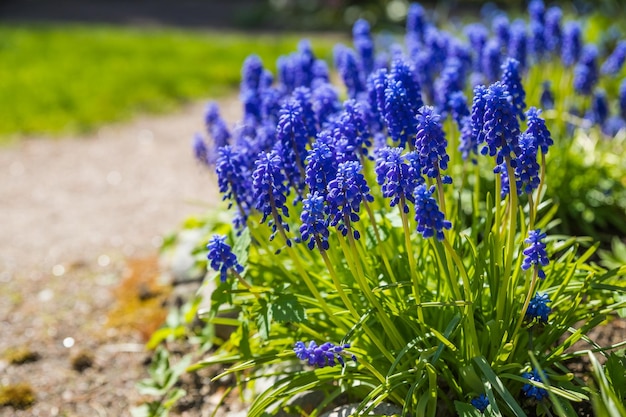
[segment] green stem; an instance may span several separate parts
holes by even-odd
[[[379,232],[374,214],[371,208],[365,200],[363,203],[366,210],[370,219],[375,235],[377,242],[379,253],[382,259],[388,274],[392,282],[397,282],[397,279],[391,267],[387,254],[386,250],[386,246],[382,244],[382,240]]]
[[[342,300],[356,321],[357,322],[361,321],[361,317],[348,297],[343,290],[342,285],[334,268],[325,250],[321,249],[321,246],[318,245],[322,257],[340,296]],[[365,332],[377,347],[380,352],[390,361],[393,363],[395,359],[393,355],[387,349],[384,344],[369,327],[364,322],[362,325]]]
[[[507,239],[507,243],[505,247],[505,262],[503,278],[501,285],[499,289],[497,305],[497,315],[499,321],[505,316],[505,310],[508,305],[507,300],[509,297],[509,285],[512,274],[512,267],[513,255],[515,251],[515,241],[517,226],[517,207],[518,203],[516,179],[511,164],[510,156],[507,155],[505,158],[507,173],[509,180],[509,229]]]
[[[404,212],[404,208],[406,204],[404,196],[401,196],[399,205],[398,206],[401,216],[404,234],[405,244],[405,248],[407,255],[413,287],[414,296],[418,309],[418,317],[421,322],[424,322],[423,312],[421,306],[421,301],[418,278],[416,271],[415,261],[411,238],[411,233],[407,213]]]

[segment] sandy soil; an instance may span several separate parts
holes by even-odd
[[[30,138],[0,149],[0,381],[0,385],[28,382],[34,388],[37,402],[27,411],[0,408],[0,416],[127,416],[129,407],[139,400],[133,384],[146,375],[143,363],[147,357],[139,335],[104,327],[107,313],[115,301],[113,290],[119,282],[127,259],[155,255],[164,234],[174,232],[187,215],[202,212],[218,203],[214,177],[195,162],[191,149],[191,139],[194,132],[203,130],[202,118],[204,102],[185,106],[179,113],[165,116],[142,116],[130,123],[104,127],[89,136],[62,139]],[[39,360],[18,366],[2,359],[2,353],[13,347],[27,347],[39,355]],[[94,366],[80,373],[72,369],[71,360],[85,350],[95,356]],[[238,104],[234,98],[221,102],[221,108],[229,120],[237,120]]]

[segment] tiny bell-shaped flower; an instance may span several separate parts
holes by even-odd
[[[208,252],[207,258],[208,258],[211,268],[220,273],[220,278],[222,282],[225,282],[227,278],[227,271],[232,268],[238,273],[243,273],[244,267],[238,263],[236,255],[232,251],[230,246],[225,242],[226,236],[216,234],[212,236],[207,246]]]

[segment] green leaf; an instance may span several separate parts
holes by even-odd
[[[256,322],[258,329],[260,335],[263,340],[268,340],[271,326],[273,319],[273,309],[271,303],[270,305],[263,299],[259,299],[258,303],[260,308],[255,309]]]
[[[473,359],[478,366],[487,380],[495,389],[504,400],[506,404],[517,417],[526,417],[526,415],[512,395],[506,388],[498,376],[494,372],[484,357],[480,356]]]
[[[248,228],[244,228],[240,233],[235,240],[232,251],[236,256],[238,261],[241,265],[245,267],[248,259],[249,249],[251,242],[250,230]]]
[[[482,417],[481,413],[473,406],[470,404],[458,401],[453,402],[456,410],[459,417]]]
[[[306,321],[306,312],[303,306],[299,302],[296,296],[292,294],[281,294],[273,302],[270,307],[271,312],[270,313],[273,319],[280,323],[291,322],[298,323]]]
[[[626,350],[623,350],[611,353],[605,365],[606,375],[617,395],[619,399],[620,397],[626,404]]]

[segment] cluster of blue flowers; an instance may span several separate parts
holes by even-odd
[[[320,368],[328,366],[332,367],[338,364],[345,367],[345,362],[342,356],[346,353],[343,351],[351,346],[348,344],[340,345],[336,345],[330,342],[326,342],[318,346],[315,341],[310,341],[307,347],[303,341],[299,341],[295,343],[294,350],[298,358],[304,361],[307,361],[309,365],[318,367]],[[356,357],[351,354],[351,360],[356,361]]]
[[[332,242],[331,227],[348,239],[360,239],[361,209],[374,202],[374,195],[382,195],[391,207],[398,207],[405,222],[409,213],[421,237],[442,240],[453,226],[446,216],[441,187],[453,183],[448,171],[450,156],[443,125],[449,118],[459,130],[459,152],[468,165],[486,157],[501,180],[501,197],[509,195],[514,187],[517,193],[531,195],[540,185],[541,165],[553,142],[540,108],[527,107],[522,78],[529,66],[556,56],[573,69],[575,90],[593,98],[591,112],[595,124],[607,125],[611,119],[611,102],[596,88],[600,74],[618,74],[626,60],[626,41],[620,42],[601,66],[598,47],[584,44],[579,22],[564,22],[559,7],[546,8],[541,0],[531,0],[529,7],[530,22],[518,19],[512,22],[502,11],[491,18],[491,28],[480,23],[465,27],[466,41],[430,24],[422,7],[414,3],[409,9],[405,42],[377,52],[368,22],[359,19],[353,27],[353,46],[339,45],[334,49],[334,65],[345,86],[346,101],[340,101],[342,92],[330,83],[328,64],[316,57],[308,42],[302,42],[295,53],[279,58],[276,79],[256,56],[249,57],[244,63],[241,82],[242,122],[229,130],[215,105],[208,105],[205,115],[206,128],[213,141],[211,145],[200,135],[194,138],[193,149],[198,160],[215,169],[221,194],[236,210],[235,230],[243,230],[255,212],[271,229],[270,241],[278,234],[287,246],[301,241],[311,250],[328,251]],[[297,357],[316,367],[344,365],[343,350],[350,346],[312,343],[297,342],[294,348]],[[521,269],[535,271],[542,280],[548,263],[545,232],[530,230]],[[224,237],[214,236],[208,246],[210,266],[225,280],[229,270],[243,272]],[[530,301],[525,317],[529,321],[546,323],[551,312],[549,295],[537,293]],[[554,107],[555,97],[550,85],[545,83],[540,102],[548,108]],[[619,121],[626,117],[626,79],[619,88]],[[541,401],[547,391],[526,383],[523,394]],[[470,401],[482,413],[489,402],[484,394]],[[364,171],[374,162],[376,185]],[[528,380],[539,381],[538,372],[523,374]],[[299,227],[290,227],[289,220],[299,222]],[[465,97],[470,88],[474,95]]]
[[[529,383],[525,383],[522,388],[522,391],[526,397],[535,399],[539,401],[547,397],[548,395],[546,389],[538,387]],[[522,377],[526,378],[531,381],[542,382],[541,377],[538,370],[534,369],[530,372],[526,372],[522,374]]]

